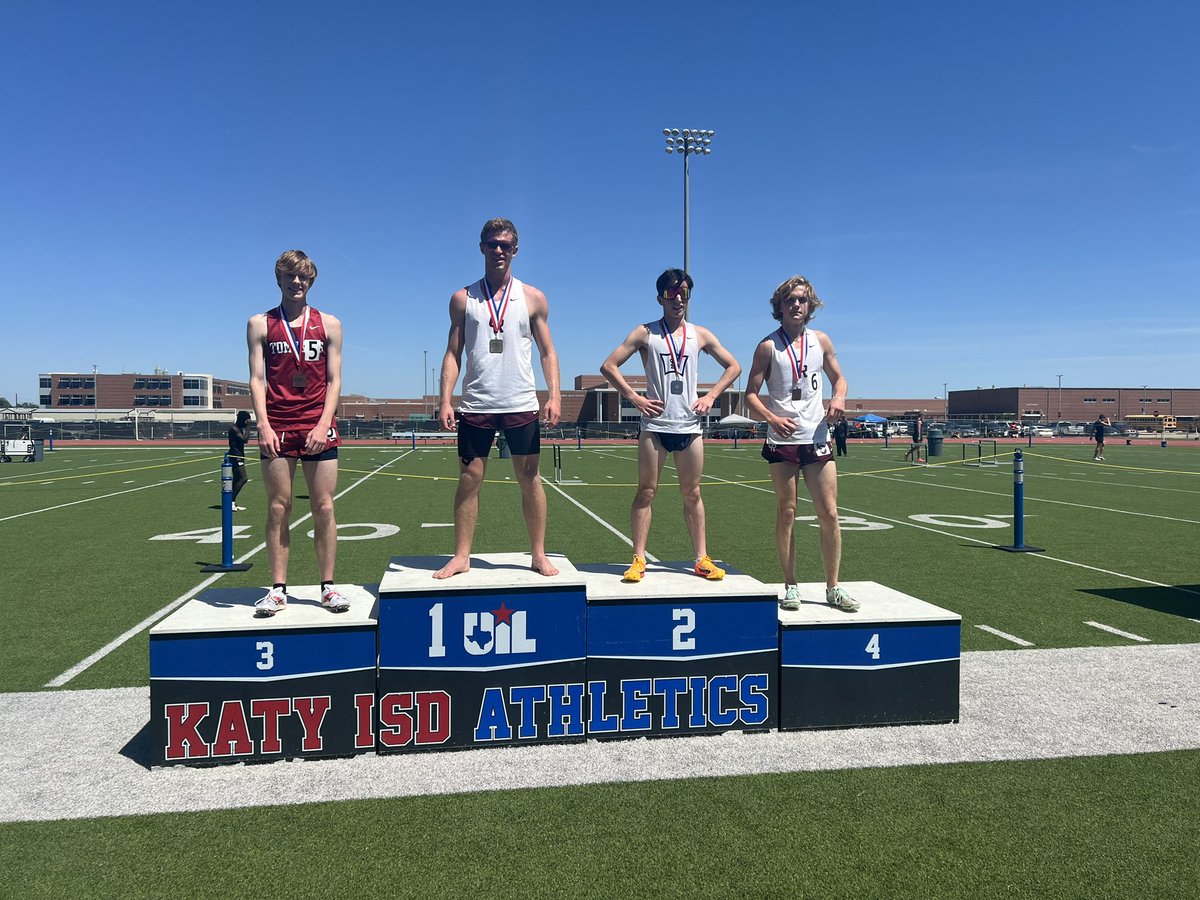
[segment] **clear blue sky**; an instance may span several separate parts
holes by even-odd
[[[0,284],[5,315],[0,395],[36,400],[39,371],[184,371],[245,379],[245,319],[279,301],[271,266],[282,249],[303,248],[321,268],[310,301],[339,315],[346,329],[344,391],[379,397],[417,395],[444,352],[449,294],[482,274],[477,230],[493,214],[513,218],[522,234],[515,274],[547,292],[565,387],[598,365],[635,323],[653,317],[655,276],[682,261],[682,159],[664,153],[663,126],[715,129],[714,153],[692,163],[693,313],[747,366],[755,343],[772,328],[767,298],[792,273],[808,275],[827,304],[813,324],[831,333],[854,396],[936,397],[949,388],[1022,384],[1196,386],[1200,384],[1200,65],[1200,5],[1193,2],[540,3],[180,3],[8,2],[0,5]]]

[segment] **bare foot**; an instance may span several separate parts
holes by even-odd
[[[432,578],[439,579],[446,579],[456,575],[465,573],[470,571],[470,557],[462,558],[455,556],[442,568],[433,574]]]
[[[530,567],[534,571],[544,576],[548,577],[558,575],[559,571],[544,554],[539,557],[534,557]]]

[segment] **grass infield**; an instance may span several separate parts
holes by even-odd
[[[4,888],[15,896],[211,894],[541,894],[935,896],[1196,896],[1200,891],[1194,865],[1199,750],[1143,756],[848,771],[568,788],[117,819],[0,825]],[[1014,649],[1006,634],[1041,648],[1200,642],[1199,453],[1195,447],[1108,447],[1104,464],[1090,462],[1090,444],[1059,442],[1026,449],[1025,542],[1047,548],[1044,554],[1006,554],[991,547],[1012,542],[1012,448],[1002,446],[997,468],[962,467],[955,446],[928,468],[905,465],[902,446],[855,445],[839,463],[844,580],[875,580],[963,615],[963,650]],[[63,689],[147,685],[147,620],[206,581],[197,564],[219,561],[219,454],[209,448],[152,447],[60,449],[40,464],[0,466],[0,531],[11,580],[0,650],[0,692],[37,691],[73,670]],[[451,446],[411,451],[390,446],[345,448],[341,455],[338,578],[348,582],[377,582],[390,555],[449,554],[456,461]],[[618,444],[563,451],[563,475],[584,484],[548,488],[549,548],[579,563],[627,560],[635,447]],[[704,492],[710,553],[764,581],[779,582],[773,539],[774,497],[757,447],[709,444]],[[491,460],[474,549],[495,552],[525,549],[517,489],[507,462]],[[221,575],[215,587],[262,585],[268,577],[262,539],[264,497],[252,462],[234,551],[255,565],[248,573]],[[656,503],[649,551],[665,561],[692,555],[670,467]],[[797,536],[802,580],[821,580],[816,534],[802,501]],[[314,583],[316,575],[306,519],[294,531],[290,583]],[[132,636],[80,671],[80,662],[133,630]],[[308,512],[302,478],[297,478],[295,519]]]

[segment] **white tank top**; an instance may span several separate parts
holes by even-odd
[[[823,370],[823,352],[819,339],[806,328],[799,342],[792,347],[796,361],[801,367],[801,378],[796,380],[792,354],[788,352],[789,341],[780,328],[764,339],[772,342],[772,362],[768,373],[766,406],[774,415],[795,420],[799,426],[793,435],[785,438],[772,428],[768,427],[767,440],[777,444],[812,444],[829,443],[829,433],[823,402],[824,375]],[[800,399],[793,399],[793,393],[799,387],[801,394]]]
[[[677,374],[669,340],[664,334],[665,322],[661,319],[645,324],[649,332],[645,357],[648,398],[662,401],[664,405],[663,415],[653,418],[641,417],[641,428],[648,431],[677,434],[698,433],[702,431],[699,417],[691,408],[697,398],[698,338],[693,324],[685,321],[686,338],[683,342],[673,336],[675,352],[679,354]],[[671,384],[678,381],[683,382],[682,393],[672,393]]]
[[[537,411],[539,407],[531,358],[532,338],[523,282],[513,278],[503,323],[503,332],[497,335],[493,332],[487,290],[483,279],[468,287],[464,337],[465,364],[460,411],[472,413],[502,413]],[[491,353],[490,341],[500,338],[505,346],[502,353]]]

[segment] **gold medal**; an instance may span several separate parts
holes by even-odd
[[[306,387],[307,381],[306,375],[303,372],[297,371],[293,373],[291,381],[293,387],[302,389]]]
[[[502,339],[498,338],[494,338],[489,341],[489,352],[498,354],[503,352],[504,348],[504,343]]]

